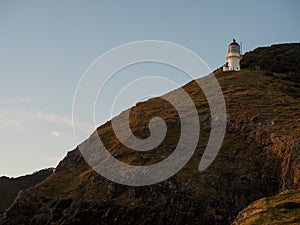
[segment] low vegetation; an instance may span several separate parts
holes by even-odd
[[[296,190],[287,190],[283,192],[278,195],[272,197],[264,198],[254,202],[240,213],[239,218],[238,224],[245,225],[255,225],[266,224],[271,225],[294,224],[300,224],[300,189]]]

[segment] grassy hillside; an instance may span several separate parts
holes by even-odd
[[[300,224],[300,189],[296,190],[287,190],[273,197],[264,198],[254,202],[240,213],[236,221],[231,225],[255,225],[266,224],[271,225],[294,224]]]
[[[224,93],[228,116],[226,135],[218,156],[208,169],[202,172],[198,172],[198,166],[209,137],[211,120],[207,101],[196,82],[192,81],[183,87],[193,100],[197,109],[201,126],[200,138],[194,155],[185,167],[177,174],[164,182],[144,187],[130,187],[114,183],[97,174],[88,166],[77,148],[72,151],[61,161],[54,174],[42,183],[22,193],[0,221],[1,225],[43,224],[52,225],[62,224],[67,225],[137,224],[141,225],[152,224],[192,225],[197,224],[230,224],[239,212],[255,200],[276,195],[282,190],[300,188],[300,158],[299,154],[300,120],[300,86],[298,80],[293,79],[294,74],[265,71],[254,71],[246,68],[238,72],[228,72],[216,71],[216,76]],[[153,98],[132,108],[130,116],[130,125],[135,135],[141,138],[149,136],[148,122],[151,117],[158,116],[164,119],[168,128],[165,140],[156,148],[148,152],[140,153],[127,148],[120,143],[113,132],[110,121],[98,128],[96,134],[84,142],[92,147],[97,147],[95,139],[99,136],[114,157],[122,161],[135,165],[148,165],[164,159],[175,149],[180,133],[180,121],[176,110],[167,102],[160,98]],[[180,94],[176,90],[167,94],[180,102]]]

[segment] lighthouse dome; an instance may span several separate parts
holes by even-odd
[[[228,53],[233,53],[240,54],[240,45],[235,41],[237,40],[233,39],[233,42],[230,43],[228,47]]]
[[[237,40],[233,39],[233,43],[232,41],[229,46],[241,46],[235,41]]]

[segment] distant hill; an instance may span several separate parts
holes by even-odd
[[[9,178],[4,176],[0,177],[0,214],[6,209],[7,209],[12,202],[13,202],[17,195],[19,191],[24,190],[35,185],[40,182],[44,180],[48,177],[53,173],[53,168],[48,168],[50,169],[46,169],[38,171],[30,175],[27,175],[15,178]]]
[[[245,54],[242,63],[244,68],[240,71],[223,72],[218,70],[215,74],[223,91],[226,103],[228,116],[226,135],[219,153],[213,163],[203,173],[197,170],[211,131],[210,114],[207,100],[195,81],[182,86],[195,102],[201,124],[201,135],[194,155],[185,167],[174,176],[160,183],[143,187],[131,187],[114,183],[97,174],[85,161],[77,148],[69,152],[56,168],[55,173],[43,182],[21,193],[0,221],[0,225],[81,225],[146,225],[155,224],[159,225],[232,224],[239,212],[258,199],[274,196],[285,190],[300,189],[300,91],[299,74],[297,61],[300,57],[299,44],[282,44],[256,50]],[[139,103],[131,109],[130,125],[134,134],[141,138],[149,137],[148,121],[155,116],[159,116],[166,122],[168,130],[165,139],[158,147],[151,151],[140,153],[127,148],[119,142],[114,133],[110,120],[102,126],[84,142],[92,147],[97,147],[95,139],[100,137],[111,154],[119,160],[135,165],[149,165],[164,159],[175,149],[180,133],[180,120],[176,111],[169,103],[158,97]],[[285,208],[290,207],[289,203],[280,206],[274,205],[274,210],[281,210],[280,216],[289,215]],[[175,90],[167,94],[180,102],[180,92]],[[255,65],[261,66],[261,70],[255,70]],[[290,66],[286,67],[284,62],[288,62]],[[298,207],[296,202],[290,205]]]

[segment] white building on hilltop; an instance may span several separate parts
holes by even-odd
[[[233,39],[233,42],[229,44],[228,49],[228,53],[226,59],[227,59],[227,63],[223,66],[223,71],[239,71],[240,69],[241,52],[240,48],[241,49],[240,45],[237,43],[235,39]]]

